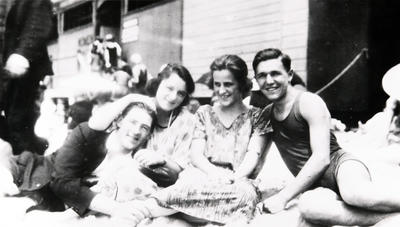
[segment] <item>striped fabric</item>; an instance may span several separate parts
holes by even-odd
[[[205,221],[223,224],[232,222],[236,220],[245,220],[250,221],[254,215],[255,208],[257,203],[260,199],[260,194],[250,181],[246,179],[239,180],[231,184],[208,179],[210,181],[203,181],[201,180],[197,183],[190,183],[184,180],[179,181],[174,185],[165,189],[158,191],[154,196],[158,201],[161,206],[179,211],[190,216],[201,219]],[[199,179],[195,177],[192,179]]]

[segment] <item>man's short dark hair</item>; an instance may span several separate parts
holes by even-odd
[[[291,69],[291,60],[289,56],[283,53],[282,52],[281,50],[274,48],[270,48],[258,51],[253,60],[252,65],[254,71],[255,73],[258,66],[260,63],[261,62],[273,59],[279,59],[280,57],[283,66],[286,71],[289,72]]]

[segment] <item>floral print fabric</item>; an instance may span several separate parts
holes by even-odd
[[[229,127],[225,127],[218,118],[212,106],[207,105],[200,107],[196,114],[196,124],[193,139],[206,139],[206,149],[204,154],[214,165],[227,167],[233,170],[236,170],[242,161],[247,151],[247,149],[250,139],[253,134],[257,134],[262,135],[272,131],[272,129],[269,123],[264,121],[261,117],[261,110],[257,108],[252,108],[238,116]]]
[[[159,152],[166,157],[176,162],[183,168],[187,166],[189,162],[189,149],[192,139],[193,132],[194,128],[194,115],[190,113],[187,109],[183,108],[182,110],[176,117],[169,127],[165,128],[159,127],[156,126],[147,144],[147,148]]]

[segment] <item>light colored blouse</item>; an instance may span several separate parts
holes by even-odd
[[[158,126],[156,126],[147,144],[147,148],[155,151],[160,153],[166,157],[176,162],[183,168],[187,167],[189,160],[189,150],[192,140],[194,128],[195,119],[193,114],[189,112],[186,108],[183,108],[173,121],[171,122],[169,126],[165,128]]]
[[[251,108],[239,115],[232,123],[229,127],[225,127],[217,116],[212,106],[208,105],[200,107],[196,113],[196,122],[193,139],[204,139],[206,142],[206,149],[203,153],[210,162],[218,166],[227,167],[236,171],[243,160],[246,153],[249,142],[252,135],[263,135],[273,130],[268,122],[264,122],[260,116],[261,114],[261,110],[257,108]]]

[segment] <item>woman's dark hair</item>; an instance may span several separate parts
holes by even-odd
[[[183,66],[179,64],[167,64],[159,73],[157,77],[150,80],[147,84],[146,88],[146,92],[149,96],[153,97],[156,95],[158,88],[160,84],[164,79],[168,79],[171,75],[173,73],[177,74],[185,83],[186,85],[186,89],[187,95],[180,106],[180,107],[188,104],[190,98],[189,95],[193,93],[195,87],[193,79],[189,71]]]
[[[155,126],[157,117],[156,116],[156,112],[152,108],[145,104],[141,102],[132,102],[123,110],[121,114],[116,121],[116,122],[120,122],[133,108],[137,108],[145,110],[150,116],[152,120],[151,128],[150,129],[150,133],[152,132]]]
[[[252,87],[252,83],[250,79],[246,76],[248,76],[248,69],[246,64],[245,61],[238,56],[236,55],[224,55],[220,57],[219,57],[214,60],[210,66],[211,73],[212,77],[210,83],[212,89],[213,87],[213,75],[215,71],[228,70],[234,77],[238,83],[239,87],[239,90],[242,94],[244,98],[247,94],[248,94]]]
[[[276,59],[280,58],[281,61],[284,68],[287,72],[290,72],[291,68],[291,60],[289,56],[283,53],[282,52],[281,50],[274,48],[267,48],[269,49],[265,49],[258,52],[257,53],[254,58],[252,64],[253,69],[255,73],[257,68],[260,63],[260,62],[265,61],[272,59]]]

